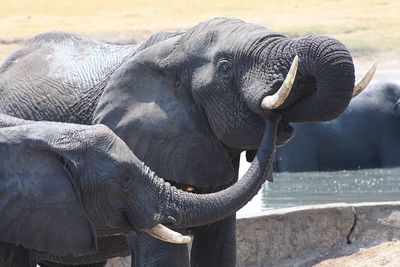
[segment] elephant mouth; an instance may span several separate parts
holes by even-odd
[[[182,183],[178,183],[171,180],[164,180],[179,189],[190,193],[199,194],[207,194],[217,192],[225,189],[232,185],[235,182],[229,183],[230,184],[220,186],[204,187],[195,186]],[[182,228],[171,224],[166,223],[162,223],[172,230],[186,236],[194,236],[195,230],[198,227],[186,227]]]
[[[199,194],[206,194],[219,191],[225,189],[231,185],[231,184],[224,185],[220,186],[202,187],[195,186],[187,184],[182,183],[178,183],[174,181],[170,180],[166,180],[166,181],[177,188],[187,192]]]
[[[284,145],[290,141],[295,135],[295,131],[293,127],[287,122],[282,120],[278,125],[277,138],[277,146],[280,146]]]
[[[250,109],[257,113],[268,112],[279,112],[283,118],[291,122],[314,121],[323,121],[330,120],[341,114],[336,112],[334,117],[330,116],[324,117],[323,113],[330,112],[329,107],[335,103],[335,107],[339,106],[340,97],[328,92],[328,89],[334,91],[331,87],[327,88],[320,84],[324,83],[311,74],[303,71],[298,73],[299,63],[299,57],[296,55],[293,60],[288,72],[280,87],[276,90],[269,90],[269,93],[262,95],[256,107],[250,105]],[[367,87],[375,73],[377,66],[376,61],[361,79],[353,86],[351,98],[355,97],[363,91]],[[301,120],[293,116],[293,113],[303,113],[304,113]],[[324,95],[329,95],[332,99],[338,97],[338,100],[324,100],[330,99]],[[336,91],[341,92],[340,85],[333,88],[340,88]],[[321,117],[321,119],[314,119],[317,117]],[[272,89],[272,84],[270,89]]]
[[[291,65],[287,75],[285,79],[279,89],[272,95],[266,95],[262,97],[260,105],[262,109],[268,111],[272,111],[280,108],[284,105],[288,98],[291,92],[296,76],[299,63],[299,59],[297,55],[296,55]]]

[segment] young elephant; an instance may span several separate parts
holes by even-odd
[[[231,187],[217,193],[198,195],[182,191],[163,181],[135,156],[123,141],[104,125],[91,126],[56,122],[35,122],[18,119],[5,115],[0,115],[0,212],[0,240],[9,244],[0,246],[0,265],[16,266],[10,263],[9,255],[5,252],[10,244],[21,245],[26,248],[59,256],[79,256],[96,253],[98,246],[97,241],[99,237],[111,236],[146,230],[151,234],[163,240],[178,243],[186,243],[191,239],[174,232],[159,224],[163,223],[178,227],[196,226],[209,223],[228,217],[248,202],[257,192],[266,179],[271,179],[271,165],[275,149],[276,126],[279,120],[277,115],[265,121],[266,128],[260,150],[250,169],[242,179]]]

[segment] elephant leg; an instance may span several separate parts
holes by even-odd
[[[209,225],[196,228],[194,231],[194,238],[191,253],[191,266],[194,267],[217,267],[221,266],[228,267],[232,267],[236,266],[236,216],[234,215],[226,219]]]
[[[0,243],[0,266],[4,266],[7,267],[11,266],[13,257],[15,252],[15,246],[13,245],[1,242]]]
[[[13,260],[12,267],[36,267],[37,263],[37,261],[36,259],[31,252],[31,251],[20,246],[19,245],[16,249]]]
[[[161,241],[156,239],[152,237],[146,233],[142,232],[135,236],[131,236],[127,237],[129,246],[132,251],[132,267],[167,267],[171,266],[178,267],[189,267],[189,258],[187,245],[183,244],[181,245],[173,244]]]
[[[0,243],[0,266],[3,267],[36,267],[36,261],[37,263],[36,257],[34,257],[30,250],[26,249],[25,248],[21,246],[17,246],[10,244],[4,243]]]
[[[39,265],[42,267],[65,267],[69,266],[80,267],[100,267],[107,266],[107,259],[117,257],[121,257],[128,256],[130,253],[126,237],[124,236],[112,236],[108,237],[101,237],[97,239],[98,243],[98,249],[97,253],[84,256],[75,257],[71,256],[57,257],[44,253],[38,253],[37,256],[39,260]]]

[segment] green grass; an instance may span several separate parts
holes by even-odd
[[[146,36],[153,32],[164,30],[174,30],[190,27],[201,21],[218,16],[237,17],[249,22],[261,24],[273,30],[285,33],[291,36],[298,36],[314,34],[323,34],[333,36],[344,42],[355,53],[382,53],[391,52],[396,53],[400,51],[400,0],[299,0],[295,1],[271,0],[258,0],[248,1],[236,0],[228,1],[224,0],[218,1],[211,0],[197,1],[175,0],[134,1],[114,0],[89,0],[85,1],[65,0],[0,0],[0,40],[26,39],[40,32],[55,30],[72,31],[94,36],[113,35],[132,37],[133,36]],[[17,45],[1,45],[0,50],[0,59],[14,49]]]

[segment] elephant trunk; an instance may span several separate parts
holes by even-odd
[[[279,115],[275,115],[265,122],[265,130],[262,142],[256,156],[247,172],[238,182],[226,189],[221,191],[209,194],[195,194],[186,192],[161,182],[157,182],[161,188],[160,189],[165,193],[160,203],[166,203],[167,207],[161,207],[162,217],[166,218],[171,216],[175,219],[173,224],[179,227],[187,227],[207,224],[230,216],[242,207],[256,195],[263,183],[267,180],[272,181],[272,163],[274,158],[276,133]]]
[[[282,114],[284,120],[290,122],[323,121],[334,119],[344,111],[352,97],[354,86],[354,67],[350,53],[343,44],[333,38],[321,36],[312,36],[293,40],[281,36],[260,41],[255,47],[254,53],[258,53],[263,63],[257,68],[262,70],[259,77],[250,72],[244,80],[248,83],[243,91],[244,98],[252,111],[260,115],[267,109],[276,109]],[[281,89],[286,83],[290,93],[282,98],[278,105],[266,105],[266,100],[280,94]]]
[[[292,122],[317,121],[324,121],[333,119],[340,115],[348,105],[351,99],[354,86],[354,67],[350,53],[343,44],[333,38],[318,36],[310,36],[302,39],[292,41],[292,45],[286,47],[288,54],[295,54],[299,56],[300,62],[293,95],[294,100],[292,105],[282,109],[281,113],[285,120]]]

